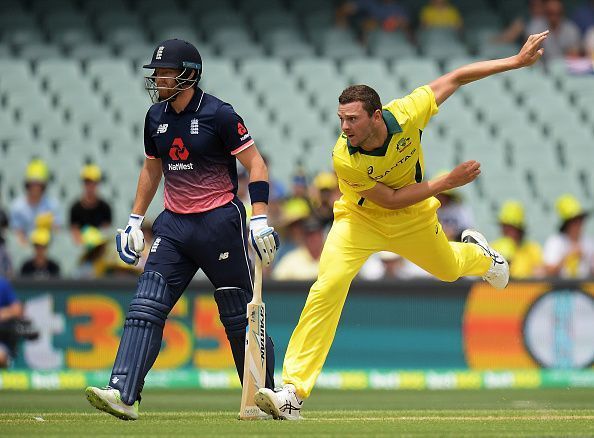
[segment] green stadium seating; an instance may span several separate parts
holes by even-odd
[[[414,57],[412,58],[406,58],[398,59],[393,62],[393,70],[395,73],[404,83],[405,88],[412,91],[416,87],[427,84],[441,75],[441,73],[435,61],[431,59]]]
[[[27,60],[38,60],[50,58],[55,58],[62,59],[64,55],[63,51],[58,47],[54,45],[42,43],[32,43],[20,48],[19,56]]]
[[[272,161],[271,175],[288,183],[299,162],[309,176],[331,168],[331,150],[340,132],[336,114],[337,96],[347,84],[365,83],[377,90],[385,103],[432,81],[444,73],[475,60],[516,54],[517,45],[493,45],[492,38],[512,19],[523,14],[526,4],[507,0],[452,0],[466,19],[463,39],[457,32],[431,29],[417,31],[418,47],[400,33],[372,32],[363,44],[353,31],[335,28],[334,3],[315,0],[227,0],[175,1],[164,10],[160,0],[115,0],[106,9],[104,0],[29,0],[25,2],[6,0],[2,5],[12,13],[0,15],[0,162],[0,191],[4,205],[21,193],[24,167],[33,155],[46,159],[54,175],[49,190],[60,198],[65,210],[80,192],[79,173],[81,164],[92,161],[104,168],[105,180],[101,190],[113,203],[116,223],[125,222],[130,210],[142,157],[142,127],[150,102],[144,88],[143,76],[150,72],[140,67],[148,61],[158,41],[176,36],[196,43],[204,59],[204,75],[200,87],[231,103],[244,120],[260,150]],[[484,173],[475,183],[460,190],[474,210],[479,228],[490,238],[498,236],[496,211],[505,197],[516,197],[525,203],[530,236],[543,241],[557,224],[552,198],[562,191],[572,191],[591,209],[594,195],[594,117],[590,108],[594,98],[594,77],[568,74],[565,60],[552,60],[544,71],[541,66],[515,71],[467,85],[449,99],[423,133],[426,179],[467,159],[479,159]],[[66,230],[52,245],[53,254],[74,254],[65,270],[73,272],[78,252]],[[154,219],[162,208],[162,187],[147,215]],[[414,18],[423,4],[412,0],[401,0]]]

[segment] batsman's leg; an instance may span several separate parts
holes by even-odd
[[[231,287],[221,287],[216,290],[214,295],[219,311],[221,321],[225,329],[231,348],[233,357],[240,381],[243,382],[243,375],[245,356],[245,352],[247,320],[246,312],[248,303],[251,299],[251,294],[241,288]],[[267,334],[266,339],[266,380],[265,387],[274,389],[274,368],[275,364],[274,347],[271,339]]]
[[[245,356],[245,341],[247,322],[247,304],[252,298],[253,282],[249,263],[245,209],[240,201],[236,200],[225,206],[214,210],[204,217],[203,226],[211,232],[207,234],[195,234],[199,241],[195,246],[208,248],[208,251],[203,251],[196,255],[196,262],[202,269],[216,289],[214,296],[218,307],[221,321],[224,326],[231,348],[233,357],[240,381],[243,382],[243,375]],[[266,339],[266,387],[274,389],[274,367],[275,363],[274,346],[271,338],[267,334]],[[227,254],[222,259],[219,254]]]
[[[129,307],[120,344],[110,379],[110,386],[120,391],[122,401],[130,406],[138,399],[146,375],[154,363],[160,350],[164,325],[167,317],[175,301],[164,277],[156,271],[145,271],[140,277],[136,294]]]

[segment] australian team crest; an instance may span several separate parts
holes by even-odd
[[[401,152],[408,148],[412,143],[410,137],[402,137],[397,143],[396,148],[398,152]]]
[[[190,127],[190,134],[198,134],[199,132],[199,120],[195,118],[191,120]]]

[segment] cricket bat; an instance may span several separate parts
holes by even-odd
[[[255,405],[254,396],[259,389],[265,386],[266,368],[266,359],[265,310],[265,305],[262,300],[262,264],[260,259],[256,257],[255,271],[254,276],[253,299],[247,304],[247,313],[248,323],[246,331],[245,362],[244,360],[243,385],[240,412],[240,420],[249,420],[256,419],[260,413],[259,408]]]

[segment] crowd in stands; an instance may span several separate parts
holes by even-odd
[[[29,163],[26,171],[23,195],[15,199],[6,211],[0,204],[0,278],[19,276],[40,279],[61,277],[60,261],[49,257],[48,248],[51,244],[53,232],[68,226],[72,243],[80,249],[76,269],[67,276],[82,279],[91,279],[112,276],[137,276],[143,269],[153,238],[150,219],[145,220],[142,228],[146,243],[143,255],[138,266],[134,267],[125,264],[118,258],[113,242],[114,230],[109,202],[101,198],[99,191],[102,175],[101,169],[93,164],[85,165],[80,172],[82,186],[80,197],[72,202],[68,223],[61,216],[62,207],[46,192],[49,182],[49,170],[43,161],[36,159]],[[588,215],[576,197],[568,194],[556,199],[556,210],[559,218],[558,230],[553,230],[544,245],[526,238],[526,221],[524,207],[519,201],[511,200],[503,201],[497,220],[500,227],[500,236],[491,243],[510,262],[512,278],[520,279],[549,277],[572,278],[586,278],[594,275],[594,240],[583,232]],[[333,221],[332,205],[340,196],[337,178],[333,173],[326,172],[317,174],[310,183],[304,172],[298,170],[292,179],[291,187],[287,188],[279,181],[271,180],[270,221],[280,233],[282,244],[273,267],[264,274],[276,280],[312,280],[316,278],[320,256],[326,235]],[[426,272],[396,254],[383,252],[372,256],[360,271],[360,278],[368,280],[421,278],[430,276]],[[474,226],[472,209],[458,190],[450,190],[437,196],[442,205],[437,214],[444,231],[450,240],[458,241],[463,230]],[[32,255],[20,266],[13,266],[5,242],[6,234],[11,232],[19,243],[18,251],[29,251]],[[250,204],[247,192],[248,174],[240,169],[238,195],[250,213]]]
[[[550,34],[544,45],[545,50],[544,61],[562,57],[594,57],[594,0],[586,0],[568,12],[562,0],[527,0],[527,12],[512,19],[507,25],[505,30],[491,38],[491,43],[522,44],[528,36],[549,29]],[[352,27],[357,29],[362,42],[367,44],[370,33],[377,30],[388,32],[402,32],[411,41],[415,41],[420,33],[428,29],[450,30],[462,37],[466,27],[473,27],[473,22],[465,23],[460,9],[451,0],[429,0],[418,12],[418,16],[412,16],[412,12],[407,7],[406,2],[395,0],[348,0],[341,3],[336,12],[336,22],[339,27]]]

